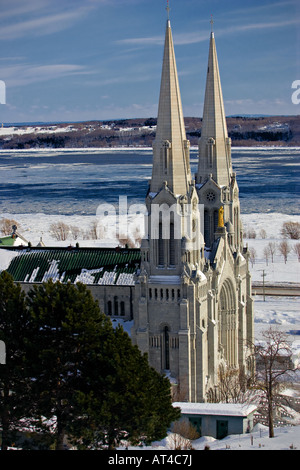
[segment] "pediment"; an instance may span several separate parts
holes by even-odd
[[[204,184],[200,185],[196,185],[197,189],[198,189],[198,193],[209,190],[209,189],[216,190],[220,192],[221,191],[221,187],[210,177]]]
[[[169,188],[165,185],[161,190],[152,197],[151,202],[157,204],[163,204],[172,205],[176,203],[177,202],[177,198]]]

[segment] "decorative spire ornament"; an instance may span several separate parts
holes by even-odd
[[[213,32],[213,26],[214,22],[213,19],[213,15],[211,15],[211,21],[210,19],[211,29],[212,34]]]
[[[167,0],[167,8],[166,6],[168,20],[170,20],[170,13],[169,0]]]

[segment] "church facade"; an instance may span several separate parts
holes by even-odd
[[[148,234],[142,242],[140,274],[136,277],[135,290],[134,321],[132,338],[142,351],[148,354],[150,364],[159,371],[168,374],[180,388],[181,398],[191,402],[205,402],[218,385],[218,374],[220,366],[250,371],[250,346],[253,342],[253,307],[247,249],[242,246],[243,239],[237,179],[231,165],[231,144],[227,130],[214,34],[211,32],[201,138],[199,142],[199,157],[198,170],[194,179],[191,174],[189,160],[189,142],[186,137],[170,21],[167,20],[156,136],[153,146],[153,170],[146,201],[148,212],[147,220]]]
[[[207,402],[217,393],[220,367],[236,369],[248,373],[252,370],[251,349],[254,340],[253,307],[247,249],[243,247],[243,239],[237,179],[231,164],[231,143],[228,137],[214,34],[211,32],[201,137],[199,141],[199,161],[196,175],[191,175],[189,149],[189,143],[186,136],[170,20],[167,20],[156,135],[153,145],[153,161],[152,176],[145,199],[147,214],[145,218],[146,233],[139,249],[79,248],[15,247],[11,247],[12,259],[7,270],[26,292],[34,284],[50,279],[61,282],[82,282],[88,285],[103,311],[109,316],[132,320],[131,338],[143,353],[147,353],[150,364],[158,371],[169,376],[179,392],[178,401]]]

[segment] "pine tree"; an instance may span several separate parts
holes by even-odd
[[[79,448],[113,448],[123,437],[133,443],[153,441],[164,437],[172,421],[178,418],[180,412],[172,407],[169,381],[149,366],[147,356],[141,353],[121,327],[113,328],[111,320],[102,314],[89,289],[81,284],[74,285],[49,282],[33,286],[24,303],[24,295],[8,274],[4,273],[0,276],[0,307],[1,339],[9,345],[8,351],[9,368],[1,370],[1,419],[4,448],[11,442],[12,423],[21,419],[29,418],[39,431],[45,431],[46,436],[39,436],[44,449],[53,441],[55,450],[63,449],[65,436]],[[36,441],[28,446],[35,448]]]
[[[0,364],[0,418],[2,433],[2,442],[1,449],[6,450],[14,441],[17,432],[21,427],[21,419],[25,425],[24,420],[31,414],[31,403],[28,399],[27,394],[29,384],[26,375],[26,353],[27,347],[26,343],[30,328],[30,318],[25,307],[25,295],[22,291],[19,285],[14,284],[13,279],[7,272],[3,271],[0,275],[0,340],[4,342],[6,351],[6,357],[5,364]]]
[[[72,432],[77,445],[81,443],[82,448],[104,448],[113,449],[123,438],[134,444],[141,442],[149,443],[166,436],[167,430],[171,423],[179,417],[179,410],[172,407],[169,380],[150,367],[146,355],[142,355],[137,346],[133,346],[129,336],[120,326],[111,331],[107,340],[102,342],[102,350],[92,366],[86,369],[86,381],[89,385],[89,390],[78,395],[78,399],[85,410],[79,429],[73,428]],[[90,372],[94,377],[89,379]]]
[[[97,351],[101,335],[110,321],[101,313],[98,305],[93,298],[90,291],[82,284],[77,285],[56,283],[49,281],[33,288],[28,294],[28,307],[33,319],[32,346],[30,353],[32,362],[31,374],[33,379],[32,384],[32,395],[36,404],[36,410],[37,416],[45,416],[50,422],[54,418],[56,422],[55,430],[56,450],[64,449],[64,439],[72,423],[80,412],[74,398],[83,387],[82,371]]]

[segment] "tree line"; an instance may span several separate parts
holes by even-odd
[[[1,449],[6,450],[15,444],[24,449],[63,450],[67,443],[78,449],[112,449],[124,440],[133,444],[148,443],[165,437],[170,424],[180,416],[180,411],[172,406],[170,381],[149,366],[147,356],[142,354],[137,347],[133,345],[129,336],[120,326],[114,328],[111,321],[100,310],[90,291],[82,284],[67,284],[55,283],[51,280],[39,285],[34,285],[26,295],[8,273],[4,271],[0,275],[0,340],[6,344],[6,363],[0,365],[0,403]]]

